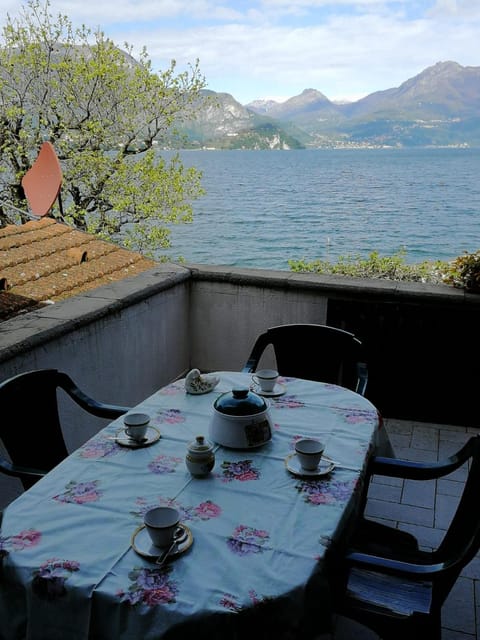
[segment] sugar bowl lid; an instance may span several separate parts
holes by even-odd
[[[219,396],[214,403],[214,408],[221,413],[234,416],[245,416],[257,414],[265,411],[268,407],[266,401],[259,395],[251,391],[246,387],[235,387],[231,392],[227,392]]]
[[[213,444],[206,439],[203,435],[197,435],[193,441],[188,444],[188,452],[192,454],[192,453],[197,454],[202,454],[207,453],[213,450]]]

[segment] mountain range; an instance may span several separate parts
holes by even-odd
[[[318,90],[309,88],[282,103],[269,100],[257,100],[243,106],[229,94],[203,90],[195,121],[186,123],[183,128],[187,146],[192,148],[257,149],[400,147],[407,146],[441,146],[480,147],[480,67],[462,66],[452,61],[436,63],[397,87],[375,92],[355,102],[340,104],[334,102]]]

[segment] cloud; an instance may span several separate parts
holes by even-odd
[[[393,16],[380,16],[372,14],[359,16],[333,16],[324,24],[303,27],[226,25],[222,27],[195,28],[184,32],[159,32],[156,46],[148,52],[160,60],[167,53],[181,64],[190,59],[199,57],[202,71],[215,90],[225,90],[241,100],[243,96],[235,94],[251,83],[252,88],[265,84],[265,93],[294,95],[307,87],[317,88],[331,98],[353,94],[360,95],[396,86],[439,60],[452,59],[464,64],[476,64],[478,60],[477,45],[478,33],[474,26],[466,26],[460,31],[452,30],[447,23],[435,24],[425,18],[404,22]],[[250,93],[248,99],[259,97]]]
[[[468,18],[475,17],[480,18],[480,5],[477,0],[436,0],[430,14],[431,12],[432,17],[444,17],[448,18],[457,17],[463,17]]]
[[[405,0],[252,0],[240,3],[232,0],[105,0],[95,5],[79,0],[51,0],[51,13],[65,13],[76,23],[83,22],[94,29],[98,26],[120,46],[127,41],[139,52],[145,45],[156,70],[164,69],[174,58],[180,71],[198,58],[210,89],[230,93],[242,103],[267,95],[295,96],[305,88],[315,88],[331,98],[362,95],[396,86],[440,60],[454,60],[463,65],[478,66],[480,62],[478,35],[480,28],[480,2],[476,0],[420,0],[416,3]],[[0,7],[18,11],[18,1],[0,0]]]
[[[68,15],[74,21],[82,21],[89,24],[103,23],[108,24],[115,24],[133,22],[149,22],[177,17],[195,17],[199,19],[214,19],[225,20],[238,18],[241,14],[237,9],[207,0],[103,0],[94,4],[88,1],[74,0],[50,0],[50,11],[54,16],[60,13]],[[23,0],[20,4],[17,0],[0,0],[0,7],[4,13],[17,14],[20,8],[27,8],[27,1]]]

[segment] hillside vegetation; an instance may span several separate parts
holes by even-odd
[[[196,121],[186,128],[186,143],[188,147],[233,148],[255,149],[260,148],[284,149],[299,148],[344,148],[442,146],[480,147],[480,67],[464,67],[453,61],[437,63],[397,87],[375,92],[358,101],[338,105],[318,90],[310,88],[282,103],[258,100],[243,106],[228,93],[204,92],[215,99],[215,108],[211,104],[206,110],[199,104]]]

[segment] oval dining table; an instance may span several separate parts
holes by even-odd
[[[151,416],[146,442],[136,447],[124,436],[122,418],[115,419],[5,509],[0,534],[0,637],[4,640],[99,640],[240,639],[249,634],[255,638],[306,638],[328,630],[331,618],[328,587],[322,572],[324,555],[333,541],[341,537],[355,514],[359,490],[369,456],[375,451],[389,454],[389,443],[378,411],[366,398],[340,386],[292,378],[279,378],[279,395],[267,399],[274,427],[271,440],[256,448],[237,450],[215,445],[216,464],[209,475],[202,478],[192,477],[184,463],[188,445],[198,434],[208,438],[214,399],[234,387],[251,385],[249,373],[217,372],[220,380],[213,392],[197,395],[187,394],[182,379],[166,385],[134,408]],[[180,511],[184,537],[170,560],[160,567],[142,525],[146,510],[160,505],[172,505]],[[322,475],[304,477],[295,473],[294,441],[307,435],[324,441],[327,467]]]

